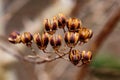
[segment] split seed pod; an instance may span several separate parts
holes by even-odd
[[[45,33],[40,36],[40,34],[39,33],[35,33],[33,37],[34,41],[37,45],[39,49],[43,50],[46,49],[47,46],[49,42],[49,35],[46,33]]]
[[[55,16],[53,19],[53,23],[51,25],[51,21],[50,23],[49,19],[45,19],[44,21],[44,25],[46,32],[52,35],[56,32],[58,25],[57,18]]]
[[[22,43],[28,45],[26,46],[30,46],[32,42],[33,37],[31,33],[29,32],[23,32],[25,33],[21,34],[21,41]]]
[[[62,44],[62,37],[59,35],[54,35],[56,36],[51,36],[50,41],[50,43],[54,50],[58,50]]]
[[[71,62],[75,65],[76,65],[80,62],[81,58],[81,55],[79,51],[77,50],[72,50],[69,54],[69,58]]]
[[[87,64],[91,61],[92,57],[92,54],[89,50],[88,52],[82,51],[81,55],[82,53],[82,62],[83,64]]]
[[[78,31],[82,24],[81,21],[76,18],[69,18],[67,22],[67,27],[69,31],[74,31],[72,32]]]
[[[58,16],[58,27],[60,28],[64,28],[66,24],[66,19],[65,15],[64,15],[60,13]]]
[[[92,37],[93,33],[91,29],[88,29],[84,27],[79,30],[79,36],[80,34],[79,40],[82,42],[86,42],[84,43],[88,42],[88,40]]]
[[[16,32],[12,32],[9,36],[8,41],[14,44],[19,43],[21,42],[20,35],[20,33],[19,33],[15,31]]]
[[[79,34],[75,32],[76,33],[72,32],[67,32],[66,34],[65,32],[65,36],[64,39],[68,47],[76,47],[74,46],[78,43],[79,39]]]

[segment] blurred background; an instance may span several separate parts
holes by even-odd
[[[0,80],[120,80],[120,36],[119,38],[120,30],[120,0],[0,0]],[[60,59],[53,62],[38,65],[36,64],[31,64],[20,60],[10,53],[16,53],[14,54],[24,55],[22,56],[29,54],[30,51],[25,46],[21,45],[14,45],[10,44],[7,40],[8,35],[13,31],[17,31],[22,32],[28,31],[32,33],[39,32],[43,31],[43,19],[47,18],[51,18],[50,19],[54,16],[58,14],[59,13],[63,13],[68,17],[76,17],[82,20],[83,25],[93,30],[94,34],[94,35],[90,41],[86,44],[80,47],[81,50],[92,50],[94,56],[90,65],[89,66],[77,67],[66,61]]]

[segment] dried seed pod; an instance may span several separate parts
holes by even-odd
[[[82,54],[82,62],[83,64],[87,64],[91,61],[92,57],[92,55],[91,51],[85,52],[86,51],[82,51],[81,56]]]
[[[50,43],[54,50],[58,50],[62,44],[62,37],[59,35],[54,35],[56,36],[51,36],[50,41]]]
[[[23,32],[25,33],[21,34],[21,42],[27,45],[27,46],[31,46],[32,41],[33,37],[31,33],[29,32]]]
[[[69,58],[71,62],[75,65],[77,65],[81,59],[82,58],[80,53],[79,50],[72,50],[69,54]]]
[[[39,49],[43,50],[46,49],[47,46],[49,42],[49,35],[46,33],[45,33],[40,36],[40,34],[39,33],[35,33],[33,37],[34,41],[37,45]]]
[[[58,27],[60,28],[64,28],[66,24],[66,19],[65,14],[64,16],[61,12],[59,15],[58,13]]]
[[[51,21],[50,23],[49,19],[45,19],[44,21],[44,25],[46,32],[52,35],[56,32],[58,25],[57,18],[55,16],[53,19],[53,23],[51,25]]]
[[[8,38],[8,41],[14,44],[19,43],[21,42],[20,35],[21,34],[15,31],[11,33]]]
[[[89,41],[88,40],[92,37],[93,33],[91,29],[88,29],[84,27],[80,29],[79,32],[80,37],[79,38],[80,41],[85,43]]]
[[[68,47],[76,47],[74,46],[78,43],[79,39],[79,34],[75,32],[76,33],[72,32],[66,32],[65,35],[64,39]]]
[[[74,32],[79,30],[82,24],[81,21],[76,18],[69,18],[67,22],[67,27],[69,31],[73,31]]]

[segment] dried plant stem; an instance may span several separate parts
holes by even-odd
[[[115,26],[119,20],[120,18],[120,11],[119,7],[116,11],[115,10],[113,15],[112,13],[112,15],[105,25],[104,26],[102,31],[100,32],[98,36],[95,40],[95,42],[94,40],[91,47],[90,45],[90,49],[94,54],[98,51],[102,44],[106,39],[109,35],[114,29],[116,26]],[[78,70],[77,79],[75,80],[84,80],[84,79],[87,74],[89,69],[89,65],[84,65],[84,67],[83,65],[79,71]]]

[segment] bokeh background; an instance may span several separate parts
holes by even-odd
[[[120,0],[0,0],[0,80],[120,80],[120,36],[119,38],[120,32]],[[32,33],[39,32],[43,31],[43,19],[46,18],[50,18],[50,19],[54,16],[58,14],[59,13],[63,13],[68,17],[76,17],[82,20],[84,26],[85,26],[93,30],[94,34],[93,38],[86,44],[80,47],[81,50],[92,50],[94,55],[92,62],[89,66],[77,67],[74,66],[70,63],[66,61],[62,60],[57,60],[53,62],[38,65],[36,64],[31,64],[20,60],[10,53],[13,53],[21,55],[26,55],[30,53],[30,50],[25,47],[26,46],[20,45],[14,45],[10,44],[7,40],[8,35],[13,31],[18,31],[22,33],[23,32],[28,31]]]

